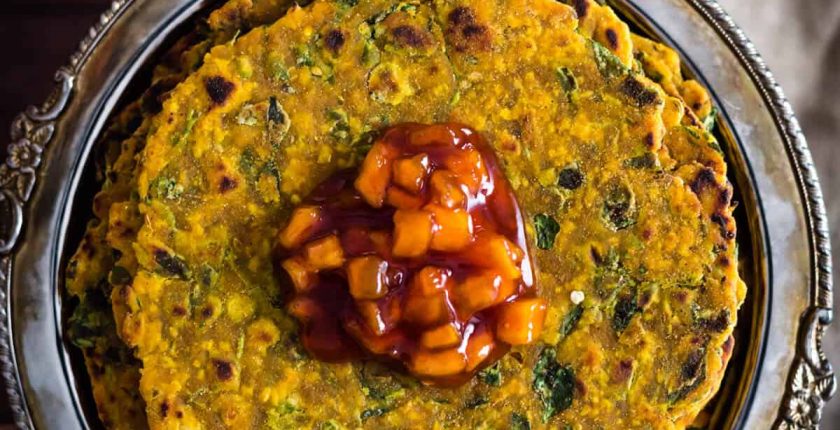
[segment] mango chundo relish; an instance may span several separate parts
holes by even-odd
[[[319,185],[304,204],[295,209],[287,226],[279,235],[281,266],[289,276],[295,291],[287,309],[303,324],[302,342],[312,355],[326,361],[342,361],[368,356],[400,361],[421,380],[449,385],[462,382],[503,355],[510,345],[529,344],[539,337],[546,311],[545,301],[537,297],[523,225],[517,202],[492,153],[476,132],[460,125],[405,125],[390,128],[372,147],[359,171],[340,172]]]

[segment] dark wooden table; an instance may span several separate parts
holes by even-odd
[[[5,160],[5,148],[9,141],[8,127],[16,115],[30,104],[41,104],[52,88],[52,81],[55,71],[66,62],[85,33],[109,4],[109,0],[0,0],[0,51],[5,53],[0,70],[0,127],[4,128],[0,145],[0,154]],[[0,390],[0,430],[10,429],[11,416],[5,396],[5,390]]]

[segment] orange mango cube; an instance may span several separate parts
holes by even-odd
[[[418,375],[432,377],[441,377],[455,375],[462,372],[466,366],[466,357],[455,349],[448,349],[441,351],[419,351],[413,356],[410,364],[410,368],[412,372]]]
[[[388,232],[384,231],[373,231],[370,235],[370,239],[373,244],[375,249],[378,254],[386,257],[390,254],[392,246],[391,241],[391,236]]]
[[[404,305],[403,316],[404,320],[419,325],[427,327],[441,324],[449,321],[451,317],[447,299],[445,293],[442,292],[428,297],[410,294],[406,297]]]
[[[488,174],[482,157],[478,150],[470,148],[451,155],[446,158],[444,162],[445,167],[453,172],[459,177],[460,181],[466,185],[471,193],[477,193],[479,189],[480,184],[488,178]]]
[[[385,324],[389,329],[399,324],[402,318],[402,298],[395,296],[391,296],[380,301],[380,309],[382,312],[382,318]]]
[[[523,252],[518,246],[501,235],[495,234],[488,235],[482,235],[478,238],[468,254],[471,261],[482,267],[490,268],[496,271],[505,278],[514,280],[519,279],[522,275],[519,263],[523,260]]]
[[[512,302],[505,303],[500,306],[499,313],[497,317],[496,332],[498,339],[511,345],[525,345],[533,342],[538,338],[542,331],[547,307],[544,299],[534,298],[522,298]]]
[[[289,302],[287,309],[290,314],[302,322],[306,323],[320,316],[323,310],[318,302],[306,297],[297,297]]]
[[[286,271],[290,278],[296,292],[301,293],[308,291],[315,282],[317,275],[313,272],[311,267],[304,260],[297,255],[282,262],[281,267]]]
[[[487,359],[495,347],[494,337],[490,331],[485,329],[472,333],[467,342],[466,352],[467,362],[466,371],[471,371],[475,369],[483,362]]]
[[[455,134],[444,125],[436,124],[411,131],[409,138],[409,142],[413,145],[418,146],[447,144],[454,141],[456,138]]]
[[[367,323],[363,324],[356,320],[349,320],[344,323],[345,330],[352,336],[367,350],[375,354],[386,354],[392,351],[399,339],[396,332],[387,333],[377,336],[371,330],[367,328]]]
[[[321,211],[318,207],[302,206],[294,210],[287,225],[280,233],[278,238],[281,245],[287,249],[292,249],[302,244],[314,231],[317,226],[322,220]]]
[[[418,209],[422,207],[424,203],[424,201],[422,197],[418,195],[412,194],[402,189],[393,186],[388,188],[386,195],[386,200],[389,205],[399,209]]]
[[[380,298],[386,295],[388,291],[386,283],[386,276],[388,268],[388,263],[380,258],[373,256],[366,256],[352,259],[347,265],[346,269],[350,293],[356,300],[371,300]]]
[[[450,281],[451,272],[449,270],[431,266],[426,266],[417,273],[412,280],[411,287],[411,294],[415,294],[426,297],[434,295],[439,293],[446,289]]]
[[[424,255],[428,251],[432,237],[433,227],[431,214],[425,211],[413,210],[397,210],[394,216],[394,237],[393,252],[396,257],[418,257]]]
[[[457,176],[453,172],[444,170],[437,170],[431,175],[430,184],[432,199],[439,204],[449,209],[466,208],[467,200],[467,196],[462,188]]]
[[[307,245],[305,250],[307,263],[316,270],[333,269],[341,267],[344,263],[344,253],[339,239],[336,235],[331,235],[317,240]]]
[[[461,251],[473,241],[473,224],[471,215],[465,209],[449,209],[442,206],[434,205],[428,205],[425,209],[432,213],[435,227],[431,242],[431,249],[446,252],[454,252]]]
[[[362,318],[369,329],[378,336],[380,336],[387,332],[387,328],[388,328],[378,304],[376,301],[365,300],[356,302],[356,306]]]
[[[457,327],[454,324],[448,323],[426,331],[422,333],[420,340],[422,346],[429,349],[439,349],[457,346],[461,341],[461,334]]]
[[[469,276],[454,289],[453,294],[455,305],[461,315],[468,315],[486,309],[508,297],[500,294],[502,290],[509,292],[512,288],[504,284],[512,284],[512,282],[503,278],[502,276],[491,272],[486,272],[477,275]]]
[[[411,158],[407,158],[395,161],[393,164],[393,182],[407,191],[415,194],[421,191],[428,175],[429,157],[425,154],[420,154]]]
[[[393,159],[398,155],[396,149],[383,143],[379,142],[374,144],[362,164],[357,178],[354,184],[356,189],[366,201],[367,203],[376,208],[382,207],[386,196],[386,191],[391,179]]]

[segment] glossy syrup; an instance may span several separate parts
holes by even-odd
[[[395,187],[417,199],[409,210],[421,210],[437,203],[429,179],[434,172],[441,170],[453,171],[466,198],[463,208],[469,214],[472,224],[470,243],[456,252],[428,249],[420,256],[407,258],[394,255],[395,213],[399,210],[387,197],[380,207],[374,207],[357,188],[358,169],[338,172],[317,186],[301,206],[317,208],[322,215],[308,233],[304,243],[289,250],[278,245],[278,262],[305,255],[306,245],[333,235],[340,239],[344,262],[365,256],[375,256],[388,263],[384,279],[388,293],[376,299],[360,301],[352,296],[348,287],[347,265],[316,272],[310,285],[293,293],[287,308],[301,321],[303,346],[316,358],[330,362],[342,362],[366,358],[376,358],[403,365],[424,381],[441,385],[452,385],[464,382],[479,370],[495,361],[511,347],[495,336],[500,305],[537,296],[526,240],[523,219],[514,195],[491,149],[477,132],[458,124],[431,125],[405,124],[391,128],[384,132],[371,151],[389,155],[376,166],[382,171],[361,173],[390,177],[388,188]],[[488,256],[488,241],[502,238],[514,245],[519,279],[505,279],[514,285],[491,306],[475,311],[466,310],[456,297],[465,295],[463,286],[469,277],[484,273],[495,273],[494,256]],[[412,282],[421,270],[428,267],[440,268],[450,276],[441,292],[446,308],[442,320],[431,323],[406,317],[411,310]],[[425,179],[417,190],[406,190],[393,182],[395,161],[423,155],[427,157]],[[449,324],[457,331],[460,339],[456,345],[439,348],[423,347],[420,338],[435,327]],[[457,360],[460,355],[467,363],[462,370],[457,363],[440,372],[417,363],[428,358],[433,364],[441,360]],[[368,308],[365,316],[359,311],[364,305]]]

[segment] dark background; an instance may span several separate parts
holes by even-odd
[[[0,143],[0,154],[5,160],[5,149],[9,141],[8,129],[15,116],[28,105],[42,103],[53,88],[53,77],[56,70],[66,63],[90,27],[109,4],[109,0],[0,0],[0,50],[7,54],[0,64],[0,128],[2,132]],[[6,398],[5,390],[0,390],[0,430],[5,430],[13,428],[5,424],[12,421]]]
[[[3,149],[8,141],[8,126],[20,111],[29,104],[39,104],[45,99],[52,87],[53,76],[58,67],[64,65],[87,31],[109,4],[109,0],[0,0],[0,49],[7,54],[0,67],[0,125],[3,129]]]
[[[754,41],[790,98],[806,133],[821,177],[833,234],[835,268],[840,272],[840,171],[836,166],[840,156],[840,146],[837,142],[840,131],[840,63],[840,0],[718,0]],[[110,0],[0,0],[0,52],[4,53],[0,68],[0,129],[7,129],[14,117],[28,105],[41,103],[52,88],[53,75],[67,60],[87,31],[109,4]],[[830,328],[824,345],[828,356],[836,360],[840,357],[840,321]],[[822,426],[831,428],[840,422],[840,400],[836,399],[825,408]],[[5,398],[5,390],[0,390],[0,430],[8,429],[3,424],[11,421]],[[5,159],[5,147],[9,141],[8,132],[3,132],[0,139],[0,160]]]

